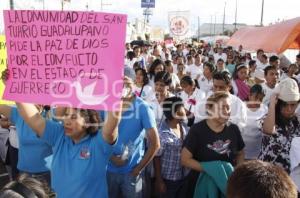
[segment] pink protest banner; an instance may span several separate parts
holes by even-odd
[[[124,63],[125,42],[127,15],[117,14],[92,12],[58,11],[16,10],[18,11],[4,11],[5,29],[10,76],[6,84],[4,95],[4,99],[22,102],[26,102],[38,104],[72,106],[72,107],[105,110],[113,110],[120,100],[123,85],[122,80]]]

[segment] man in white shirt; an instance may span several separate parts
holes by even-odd
[[[215,63],[220,59],[222,59],[225,63],[227,60],[227,56],[224,52],[223,54],[223,50],[220,46],[217,50],[217,52],[218,53],[214,54],[214,59]]]
[[[273,66],[267,66],[264,71],[265,78],[266,82],[262,83],[262,86],[264,90],[265,94],[265,96],[263,100],[263,104],[267,106],[269,105],[270,100],[271,96],[274,92],[275,88],[276,88],[279,77],[279,74],[277,68]]]
[[[224,60],[220,58],[220,59],[217,60],[216,64],[216,68],[217,72],[221,72],[225,71],[230,73],[225,66],[225,64]]]
[[[218,72],[213,75],[213,92],[221,92],[221,91],[229,93],[230,103],[231,109],[231,113],[229,121],[237,125],[241,128],[245,127],[247,119],[247,109],[245,104],[237,97],[231,94],[230,95],[231,84],[230,86],[231,81],[231,77],[229,73],[227,72]],[[206,100],[196,106],[195,115],[195,123],[207,118],[206,109],[205,111]],[[212,94],[208,94],[208,98],[210,95]]]
[[[257,51],[257,55],[256,59],[257,69],[261,69],[264,70],[267,65],[268,67],[268,61],[266,55],[265,55],[263,50],[262,49],[258,49]]]
[[[246,55],[245,54],[244,49],[243,51],[243,46],[241,44],[238,49],[238,53],[242,56]]]
[[[281,77],[284,73],[284,71],[280,69],[280,58],[278,56],[274,55],[272,56],[270,56],[269,61],[269,65],[272,66],[276,67],[279,73],[279,78],[281,78]]]
[[[170,74],[172,79],[172,84],[171,82],[170,88],[169,86],[171,92],[176,92],[181,89],[180,85],[180,81],[177,75],[177,73],[176,75],[173,71],[173,65],[171,61],[167,60],[166,62],[165,60],[165,65],[166,71]]]
[[[136,46],[133,48],[133,52],[135,53],[135,58],[136,62],[140,62],[142,66],[142,68],[145,68],[146,66],[146,62],[144,58],[141,54],[141,48],[140,46]]]
[[[187,67],[186,71],[187,73],[187,75],[191,76],[192,79],[196,79],[197,80],[201,77],[203,72],[203,68],[201,62],[201,56],[200,54],[196,54],[195,57],[195,63],[192,65]]]
[[[188,55],[192,47],[191,45],[186,45],[184,49],[183,50],[183,56],[186,57],[187,55],[187,53]]]
[[[170,51],[168,50],[169,49],[164,46],[161,51],[161,59],[164,61],[168,60],[168,58],[171,58],[167,56],[171,55],[170,54]]]
[[[186,70],[186,66],[185,65],[183,56],[177,56],[176,59],[176,64],[173,65],[173,71],[176,75],[178,72],[178,67],[176,67],[180,64],[183,64],[185,67],[184,72]]]

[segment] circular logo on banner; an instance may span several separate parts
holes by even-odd
[[[188,30],[188,25],[189,25],[188,21],[185,17],[181,16],[176,16],[170,19],[170,30],[173,35],[180,36],[185,36],[183,35],[187,34]]]

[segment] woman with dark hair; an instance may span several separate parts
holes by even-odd
[[[16,181],[13,181],[7,184],[1,189],[0,194],[0,198],[18,198],[22,197],[27,198],[44,198],[55,197],[55,195],[51,193],[49,186],[47,184],[33,178],[25,174],[21,174],[17,179]]]
[[[186,76],[181,79],[181,86],[183,90],[180,95],[180,96],[183,100],[185,109],[186,109],[186,112],[189,118],[189,121],[188,126],[190,126],[193,124],[194,120],[194,115],[196,107],[197,104],[204,101],[206,97],[206,96],[205,92],[200,89],[199,88],[197,80],[193,80],[190,76]]]
[[[200,173],[206,173],[203,163],[207,162],[218,161],[227,162],[234,166],[243,162],[244,158],[243,147],[244,149],[244,143],[238,126],[228,121],[231,113],[230,102],[231,104],[229,94],[224,92],[218,92],[213,94],[207,99],[206,106],[207,118],[192,126],[185,140],[181,155],[181,162],[183,166],[192,169],[188,177],[188,182],[187,184],[188,188],[186,196],[188,198],[193,197],[196,183]]]
[[[155,181],[156,187],[161,197],[171,198],[180,197],[184,197],[185,193],[183,189],[183,185],[187,172],[187,170],[181,165],[180,160],[180,156],[183,142],[187,134],[187,126],[183,122],[186,118],[185,110],[182,99],[178,97],[172,97],[164,100],[163,105],[164,115],[166,119],[163,122],[161,126],[158,130],[160,135],[160,143],[161,147],[154,159]]]
[[[149,99],[154,96],[151,94],[154,94],[153,91],[152,87],[148,85],[149,83],[149,79],[146,70],[141,68],[139,68],[135,70],[136,75],[135,84],[133,91],[134,92],[136,96],[140,97],[146,101],[150,102],[149,101]]]
[[[187,55],[186,59],[187,57],[187,66],[190,66],[194,64],[194,60],[192,56],[191,55]]]
[[[178,70],[177,75],[180,81],[184,76],[186,76],[185,68],[184,64],[181,64],[181,63],[177,65],[177,72]]]
[[[300,125],[298,120],[295,114],[296,109],[298,106],[300,97],[298,85],[294,79],[288,78],[279,83],[275,93],[279,93],[271,96],[271,100],[269,106],[269,110],[267,115],[263,121],[261,129],[264,134],[262,142],[261,153],[260,151],[259,159],[273,163],[282,167],[289,173],[290,171],[290,159],[289,155],[292,141],[295,136],[300,136]]]
[[[128,51],[126,55],[125,65],[126,65],[131,68],[133,68],[134,63],[138,60],[135,58],[135,53],[132,51]]]
[[[215,70],[215,69],[214,65],[208,62],[205,62],[203,65],[203,74],[198,81],[199,86],[201,90],[205,92],[206,95],[210,92],[212,91],[213,83],[213,74]]]
[[[247,100],[249,96],[250,90],[250,88],[246,82],[247,82],[248,76],[248,67],[244,64],[239,64],[241,65],[237,65],[233,74],[233,79],[232,84],[234,95],[236,95],[243,101]]]
[[[246,103],[247,109],[247,115],[246,126],[241,129],[243,139],[245,143],[245,159],[257,159],[261,148],[262,136],[262,134],[260,128],[260,123],[262,119],[263,119],[267,112],[267,108],[262,102],[265,95],[262,86],[258,84],[257,84],[252,87],[251,86],[250,92],[249,99]]]
[[[170,91],[173,93],[175,93],[181,90],[180,83],[180,81],[178,77],[173,71],[173,65],[171,61],[170,60],[166,60],[168,61],[165,61],[166,71],[171,75],[172,81],[170,88]]]
[[[225,64],[226,64],[226,69],[230,72],[231,76],[234,72],[236,66],[234,56],[232,55],[228,55],[227,60]]]
[[[106,171],[109,160],[113,150],[113,144],[115,144],[118,134],[118,125],[120,120],[122,109],[122,103],[120,103],[120,110],[116,112],[108,112],[106,121],[100,130],[100,122],[98,112],[94,110],[79,109],[73,108],[66,108],[63,119],[63,124],[49,120],[47,120],[40,115],[38,110],[34,105],[25,103],[17,103],[18,109],[25,122],[40,139],[52,147],[53,151],[53,159],[51,165],[51,180],[53,190],[56,192],[58,197],[108,197],[106,177]],[[125,77],[125,84],[127,87],[132,86],[131,81]]]
[[[167,98],[174,96],[169,90],[169,86],[170,86],[172,81],[171,77],[169,73],[165,71],[161,71],[156,74],[154,79],[155,85],[155,90],[154,88],[155,93],[155,97],[151,98],[151,100],[150,104],[154,111],[157,125],[158,126],[157,129],[161,125],[164,119],[163,111],[162,107],[163,101]]]
[[[165,63],[160,59],[155,59],[151,65],[149,69],[149,84],[153,89],[154,87],[154,78],[157,73],[163,71],[165,71]]]

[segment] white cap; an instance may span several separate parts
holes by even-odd
[[[278,98],[286,102],[299,101],[300,97],[298,84],[297,84],[296,80],[293,79],[288,77],[279,83],[277,87],[275,88],[275,92],[278,93]]]

